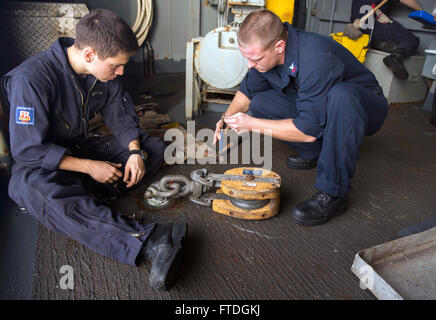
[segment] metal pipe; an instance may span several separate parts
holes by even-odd
[[[332,27],[334,14],[335,12],[336,0],[333,0],[332,10],[330,19],[329,32],[328,34],[330,35],[332,32]]]
[[[312,1],[310,0],[306,0],[306,9],[307,7],[306,16],[306,21],[305,30],[308,31],[309,31],[309,26],[311,14]]]

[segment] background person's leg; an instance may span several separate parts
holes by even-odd
[[[412,32],[404,27],[396,21],[392,20],[392,23],[382,23],[376,22],[372,40],[374,42],[392,42],[396,44],[396,47],[391,54],[383,59],[384,64],[394,73],[394,75],[400,79],[405,80],[408,78],[408,72],[404,66],[403,61],[415,53],[419,45],[420,41]],[[365,34],[370,31],[365,30]]]

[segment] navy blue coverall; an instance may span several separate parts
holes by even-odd
[[[401,24],[391,18],[388,19],[393,23],[382,23],[374,17],[374,28],[371,40],[376,42],[381,41],[385,42],[389,41],[393,42],[397,45],[397,49],[402,49],[404,53],[404,59],[414,54],[418,47],[420,42],[419,38],[410,31],[402,26]],[[364,11],[360,12],[362,6],[376,6],[383,0],[353,0],[352,5],[352,9],[350,21],[352,23],[355,19],[362,18],[369,11]],[[399,4],[399,0],[390,0],[379,9],[386,14],[390,12],[392,8]],[[360,31],[367,34],[371,34],[371,29],[365,28]]]
[[[159,168],[162,162],[165,146],[161,140],[148,135],[139,128],[139,121],[130,97],[122,88],[122,82],[120,78],[104,83],[89,75],[83,80],[72,69],[68,61],[67,48],[75,42],[72,38],[59,38],[49,49],[30,58],[4,76],[2,83],[10,106],[10,119],[9,123],[11,151],[14,160],[9,185],[9,196],[19,205],[26,208],[29,213],[49,229],[67,236],[81,243],[98,253],[130,265],[135,265],[135,261],[143,243],[153,229],[155,224],[143,225],[123,218],[121,213],[113,211],[92,195],[84,185],[85,179],[90,179],[89,175],[57,169],[63,155],[125,164],[129,156],[128,145],[133,139],[140,138],[141,146],[150,156],[146,164],[146,177],[153,175]],[[112,134],[105,138],[90,137],[87,133],[89,120],[99,111]]]
[[[333,196],[340,197],[347,196],[351,188],[350,180],[354,173],[355,165],[359,155],[359,148],[364,135],[371,135],[378,131],[387,115],[388,105],[381,88],[373,74],[356,59],[349,51],[332,39],[321,35],[297,29],[286,23],[288,34],[286,43],[285,62],[262,74],[251,67],[242,82],[239,90],[250,99],[250,111],[255,118],[272,119],[292,119],[297,128],[305,134],[318,138],[314,143],[287,143],[300,152],[301,159],[313,159],[319,156],[315,187]]]

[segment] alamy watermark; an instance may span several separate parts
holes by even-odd
[[[164,159],[167,164],[181,164],[185,163],[190,164],[254,164],[268,170],[272,170],[272,130],[265,130],[263,133],[263,145],[260,130],[255,130],[251,131],[251,135],[247,132],[239,134],[232,130],[222,136],[221,141],[217,141],[217,145],[211,145],[214,138],[215,131],[209,128],[200,129],[196,134],[195,125],[195,121],[188,121],[186,140],[183,131],[176,128],[170,129],[165,132],[164,141],[173,141],[167,147],[164,154]],[[220,149],[225,151],[228,145],[231,145],[228,158],[227,152],[220,152]],[[239,150],[241,150],[241,159],[239,159]],[[237,141],[242,138],[241,144]]]
[[[59,273],[64,275],[59,279],[59,287],[64,290],[68,290],[66,289],[73,290],[74,288],[74,271],[72,266],[68,265],[64,265],[60,267]]]

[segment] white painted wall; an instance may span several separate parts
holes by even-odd
[[[185,44],[193,37],[206,34],[212,29],[216,27],[217,13],[216,6],[211,6],[207,0],[153,0],[154,12],[154,18],[152,26],[149,33],[149,38],[155,53],[155,60],[173,60],[177,62],[185,59]],[[88,0],[87,2],[89,9],[100,8],[104,8],[109,9],[117,13],[132,26],[136,17],[137,4],[137,0]],[[141,49],[133,59],[134,62],[142,62],[142,51]]]

